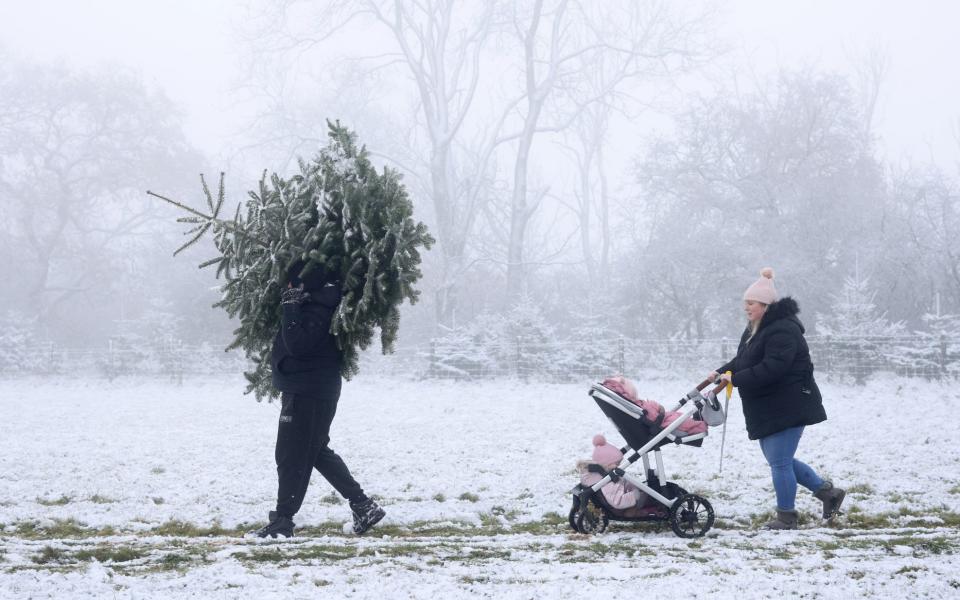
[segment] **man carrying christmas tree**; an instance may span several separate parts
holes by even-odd
[[[384,355],[392,352],[400,321],[399,307],[405,300],[415,304],[420,294],[414,285],[421,277],[421,248],[429,249],[434,242],[425,225],[413,219],[413,205],[397,172],[385,167],[380,173],[371,163],[366,148],[358,145],[356,135],[338,122],[328,122],[330,143],[311,161],[299,160],[300,172],[286,179],[263,172],[258,191],[250,191],[245,217],[238,205],[233,219],[219,218],[225,200],[223,172],[216,197],[200,175],[208,213],[156,193],[146,192],[190,214],[177,220],[194,226],[186,234],[193,236],[173,254],[181,253],[210,231],[219,254],[199,267],[217,266],[217,277],[225,277],[221,300],[215,304],[241,323],[228,350],[242,348],[255,369],[244,374],[257,399],[281,397],[282,406],[277,439],[278,503],[266,526],[252,533],[261,537],[292,536],[294,525],[292,519],[303,503],[312,468],[316,468],[351,505],[354,532],[360,535],[382,519],[385,511],[364,494],[340,457],[329,448],[329,430],[340,395],[342,376],[348,380],[359,372],[359,353],[370,346],[377,332]],[[275,330],[278,313],[281,321],[279,332]]]
[[[281,295],[282,316],[280,328],[274,339],[271,359],[273,384],[281,393],[281,408],[275,454],[278,474],[278,499],[275,511],[270,511],[268,524],[253,533],[259,537],[293,536],[294,524],[292,518],[302,506],[313,467],[348,501],[353,514],[352,532],[363,534],[384,517],[384,510],[373,500],[367,497],[341,458],[329,446],[329,432],[340,394],[342,353],[334,336],[329,333],[334,313],[341,299],[340,285],[321,267],[306,268],[304,261],[297,261],[289,271],[287,287]]]

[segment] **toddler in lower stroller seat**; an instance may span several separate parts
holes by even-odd
[[[660,505],[651,501],[650,496],[623,478],[601,488],[602,498],[614,515],[627,518],[666,514],[666,510]],[[617,447],[609,444],[602,434],[596,434],[592,440],[594,447],[591,461],[579,461],[577,467],[580,474],[580,481],[583,486],[592,486],[601,481],[603,477],[598,469],[591,470],[591,466],[599,466],[605,471],[613,471],[623,460],[623,454]]]

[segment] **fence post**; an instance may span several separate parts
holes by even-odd
[[[831,336],[827,334],[824,338],[825,358],[826,366],[825,370],[827,374],[832,375],[832,353]]]
[[[174,352],[174,361],[176,372],[177,382],[178,386],[183,384],[185,365],[185,345],[178,337],[174,342],[172,351]]]
[[[946,377],[947,371],[947,344],[945,335],[941,333],[940,338],[940,377],[942,378]]]
[[[618,339],[618,371],[621,375],[625,375],[625,339],[623,335],[620,335]]]
[[[860,385],[864,385],[866,376],[865,356],[865,344],[864,339],[860,336],[855,345],[855,365],[854,372],[855,384]]]
[[[436,344],[436,340],[432,338],[430,342],[429,354],[428,379],[435,379],[437,372],[436,363],[437,359]]]

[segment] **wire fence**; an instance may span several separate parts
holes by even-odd
[[[444,379],[469,380],[506,377],[547,381],[578,381],[601,378],[612,373],[620,373],[634,377],[675,377],[679,375],[698,377],[723,364],[735,355],[739,339],[719,338],[697,340],[604,338],[579,341],[531,342],[519,337],[486,345],[471,347],[439,340],[423,345],[398,351],[397,355],[378,362],[378,371],[424,379]],[[809,336],[807,340],[818,375],[863,382],[867,376],[883,372],[901,376],[934,379],[960,376],[960,338],[926,335],[891,337],[868,337]]]
[[[688,377],[697,378],[727,361],[736,351],[738,340],[726,338],[696,340],[607,338],[576,341],[537,341],[516,337],[473,344],[440,339],[425,344],[401,347],[387,357],[371,350],[361,357],[361,373],[418,380],[451,380],[468,381],[505,378],[551,382],[571,382],[603,378],[616,372],[637,378]],[[172,339],[157,344],[132,346],[111,343],[102,348],[69,349],[48,344],[0,353],[0,373],[7,377],[22,375],[94,375],[110,380],[121,377],[146,376],[182,381],[185,377],[241,372],[251,367],[239,351],[226,352],[213,344],[187,345]],[[853,337],[811,336],[807,338],[817,375],[863,382],[867,377],[880,372],[927,379],[956,378],[960,373],[960,338],[926,335],[890,337]]]

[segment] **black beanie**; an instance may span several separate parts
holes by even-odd
[[[301,275],[301,273],[307,265],[307,261],[298,260],[287,271],[288,282],[294,287],[298,287],[302,283],[305,290],[316,290],[322,288],[331,280],[323,268],[315,263],[306,274]]]

